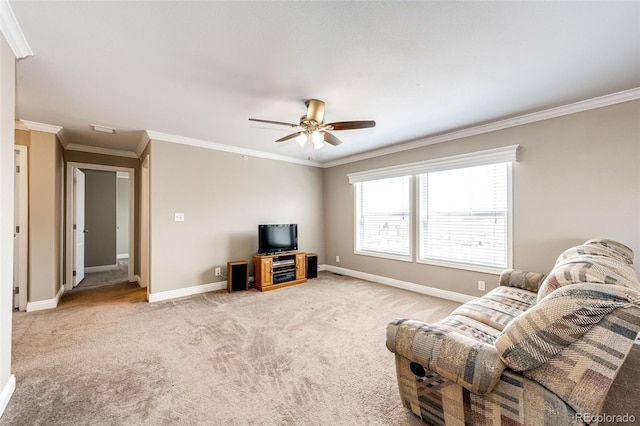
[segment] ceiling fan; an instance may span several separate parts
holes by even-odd
[[[328,131],[348,130],[375,127],[376,122],[371,120],[363,121],[344,121],[340,122],[324,123],[324,116],[325,102],[315,99],[310,99],[305,102],[307,109],[307,114],[302,116],[298,124],[250,118],[248,119],[251,121],[289,126],[300,130],[281,138],[275,142],[283,142],[294,138],[302,147],[310,139],[315,149],[319,149],[323,147],[325,142],[335,146],[343,142]]]

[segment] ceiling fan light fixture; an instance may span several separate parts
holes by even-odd
[[[296,138],[295,136],[295,141],[303,148],[308,139],[308,134],[306,133],[300,133]]]
[[[311,139],[313,143],[314,147],[314,149],[321,149],[324,145],[324,137],[322,133],[318,131],[314,131],[311,135]]]

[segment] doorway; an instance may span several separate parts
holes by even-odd
[[[81,283],[83,273],[100,272],[125,267],[128,282],[136,281],[134,274],[135,266],[135,244],[134,227],[135,195],[135,171],[131,168],[80,163],[68,162],[66,173],[67,178],[66,205],[66,245],[65,290],[70,290]],[[121,259],[117,259],[118,253],[114,253],[113,265],[104,265],[91,268],[85,267],[86,258],[85,253],[87,244],[91,242],[88,235],[91,231],[88,226],[87,220],[92,220],[86,216],[87,203],[84,197],[83,181],[86,186],[86,173],[93,172],[112,172],[116,183],[122,179],[127,188],[128,198],[128,216],[125,212],[124,219],[128,219],[126,225],[121,221],[119,226],[126,229],[125,241],[120,244],[121,249]],[[118,252],[116,240],[118,232],[118,218],[114,216],[113,229],[109,229],[114,239],[114,250]],[[117,203],[117,196],[114,195],[113,203]],[[117,184],[114,188],[114,194],[117,193]],[[125,251],[127,256],[126,263],[124,259]]]

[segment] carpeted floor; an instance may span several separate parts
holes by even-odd
[[[128,282],[128,259],[117,260],[117,268],[112,270],[86,273],[84,279],[73,290],[93,287],[115,284],[124,282]]]
[[[12,371],[17,378],[17,388],[0,421],[1,425],[174,425],[200,425],[422,425],[421,421],[401,405],[396,383],[394,357],[385,347],[385,326],[397,315],[433,321],[444,317],[456,307],[456,303],[351,278],[321,272],[320,277],[304,284],[263,293],[253,290],[228,294],[222,291],[151,304],[146,303],[146,290],[128,283],[74,290],[64,295],[58,308],[52,310],[14,314]]]

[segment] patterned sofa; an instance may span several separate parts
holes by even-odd
[[[387,326],[387,348],[395,354],[398,385],[403,405],[431,425],[575,425],[596,423],[604,401],[640,330],[640,284],[633,268],[633,251],[629,248],[612,240],[590,240],[581,245],[569,249],[560,255],[554,268],[546,278],[540,274],[514,270],[504,271],[500,277],[500,286],[482,297],[464,304],[443,320],[433,324],[402,318],[395,319]]]

